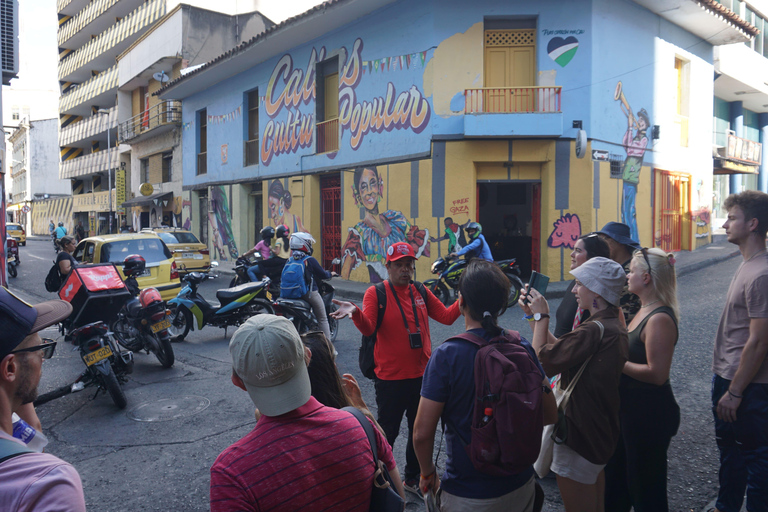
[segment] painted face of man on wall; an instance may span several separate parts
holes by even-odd
[[[274,196],[269,196],[268,201],[271,219],[272,219],[274,224],[276,225],[280,224],[282,219],[284,215],[284,204],[282,199],[275,198]]]
[[[375,172],[370,169],[365,169],[362,174],[358,186],[358,192],[362,203],[366,210],[376,210],[380,193],[379,186],[379,180]]]

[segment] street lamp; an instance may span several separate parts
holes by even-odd
[[[112,231],[112,179],[111,173],[110,144],[110,128],[108,125],[107,132],[107,149],[108,171],[108,211],[109,231],[110,235]],[[110,115],[110,110],[101,108],[97,110],[97,114],[104,115]]]

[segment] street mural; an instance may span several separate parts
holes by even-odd
[[[274,180],[269,184],[268,201],[269,215],[275,227],[282,225],[286,225],[289,229],[291,233],[298,232],[304,232],[306,231],[300,217],[290,211],[293,202],[291,193],[285,189],[280,180]]]
[[[553,248],[562,247],[572,249],[576,246],[574,245],[581,235],[581,227],[580,220],[577,214],[566,213],[553,223],[554,228],[549,237],[547,243],[548,247]]]
[[[562,67],[564,67],[574,58],[579,46],[579,42],[577,38],[572,36],[565,37],[567,38],[557,37],[550,39],[547,45],[547,51],[550,58]]]
[[[643,160],[649,141],[646,135],[650,122],[647,111],[642,108],[634,114],[623,92],[622,82],[619,80],[614,93],[614,100],[620,102],[620,108],[627,118],[627,129],[623,137],[623,145],[627,154],[622,173],[623,185],[623,192],[621,214],[622,222],[630,227],[631,238],[639,241],[639,235],[636,216],[636,198],[640,172],[642,167]]]
[[[173,215],[173,226],[187,230],[191,230],[191,200],[180,196],[174,196]]]
[[[347,130],[350,134],[350,148],[357,151],[367,134],[396,130],[410,130],[418,135],[428,126],[431,113],[429,102],[415,85],[398,93],[393,82],[387,82],[382,95],[361,102],[357,97],[357,89],[364,73],[372,74],[381,71],[407,67],[420,60],[423,66],[426,52],[367,61],[362,60],[363,41],[357,38],[350,53],[344,46],[339,53],[339,121],[341,137]],[[268,167],[273,157],[298,151],[311,146],[315,127],[314,106],[316,95],[316,65],[326,59],[326,48],[312,48],[306,67],[302,70],[294,67],[293,58],[288,54],[283,55],[276,64],[268,83],[265,95],[262,100],[267,118],[261,139],[260,157],[263,164]],[[309,112],[302,113],[302,106]]]
[[[383,199],[384,183],[375,166],[355,168],[351,189],[357,205],[364,211],[364,218],[353,227],[349,228],[347,238],[342,250],[342,260],[341,277],[349,280],[350,272],[365,263],[369,272],[370,282],[375,283],[382,282],[388,277],[385,264],[387,248],[393,243],[405,241],[412,246],[417,257],[424,256],[429,257],[429,231],[412,225],[401,211],[388,210],[380,214],[379,205]]]
[[[467,245],[464,230],[470,221],[468,218],[464,224],[456,224],[451,216],[444,219],[444,227],[445,225],[444,235],[438,238],[430,237],[429,241],[433,243],[438,243],[444,240],[448,240],[448,253],[456,252]]]
[[[209,220],[213,228],[214,237],[213,235],[214,246],[221,255],[221,260],[228,261],[223,249],[226,248],[231,258],[235,260],[239,255],[232,229],[232,217],[229,209],[229,205],[226,192],[223,185],[212,186],[210,190],[212,211],[209,215]]]

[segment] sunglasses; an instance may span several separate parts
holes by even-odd
[[[648,249],[644,247],[644,248],[639,249],[648,267],[648,272],[650,273],[652,269],[647,253]]]
[[[49,359],[53,356],[57,342],[49,338],[42,338],[43,344],[23,349],[14,350],[10,353],[18,353],[29,352],[42,351],[43,359]]]

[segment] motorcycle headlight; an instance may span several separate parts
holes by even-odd
[[[437,269],[438,263],[438,261],[435,261],[431,266],[431,273],[435,274],[438,273],[438,267]]]

